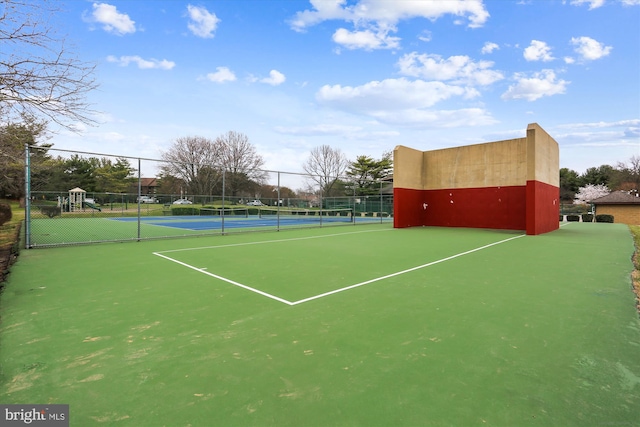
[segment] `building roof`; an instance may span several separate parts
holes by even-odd
[[[155,178],[142,178],[140,179],[141,183],[141,186],[150,187],[157,186],[157,178],[153,177]]]
[[[617,191],[609,194],[605,196],[592,200],[591,203],[595,204],[608,205],[627,204],[640,205],[640,197],[638,197],[625,191]]]

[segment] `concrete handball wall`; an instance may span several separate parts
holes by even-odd
[[[528,124],[527,131],[527,167],[526,232],[530,235],[536,235],[559,229],[559,146],[553,138],[537,124]]]
[[[426,174],[424,189],[429,190],[465,188],[477,188],[522,185],[526,180],[526,146],[527,138],[472,145],[424,152],[424,165],[423,169]]]
[[[394,164],[400,163],[404,166],[399,170],[394,170],[394,188],[397,182],[400,183],[401,188],[421,190],[424,188],[424,179],[425,179],[423,171],[424,161],[424,152],[404,146],[397,146],[394,151]]]
[[[538,124],[534,123],[528,125],[527,132],[527,180],[534,180],[559,187],[559,147],[556,141],[542,128]]]
[[[629,205],[600,205],[596,206],[596,215],[604,214],[613,215],[614,219],[614,223],[620,223],[630,225],[640,225],[640,204],[636,205],[631,204]]]
[[[394,226],[398,228],[423,225],[527,230],[527,234],[538,234],[558,229],[559,169],[559,150],[556,142],[538,124],[529,124],[526,138],[514,139],[425,152],[401,146],[394,149]]]

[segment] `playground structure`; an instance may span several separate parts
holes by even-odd
[[[62,212],[80,212],[85,211],[86,208],[89,208],[93,210],[101,211],[101,209],[91,202],[86,199],[86,191],[78,187],[69,190],[69,196],[64,198],[59,196],[58,199],[58,206]]]

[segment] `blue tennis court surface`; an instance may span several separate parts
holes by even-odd
[[[302,215],[288,216],[273,216],[263,217],[251,215],[247,217],[235,217],[231,216],[219,217],[179,216],[159,216],[141,217],[140,221],[145,224],[166,227],[176,228],[196,231],[221,229],[224,223],[224,228],[247,228],[283,226],[281,227],[311,225],[315,224],[366,223],[388,221],[392,218],[370,217],[332,216],[306,216]],[[111,218],[111,220],[126,222],[138,222],[138,217],[123,217],[119,218]]]

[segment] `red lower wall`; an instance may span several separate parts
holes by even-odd
[[[424,225],[423,222],[423,213],[421,207],[423,203],[423,191],[419,190],[398,188],[394,188],[394,197],[393,201],[394,205],[394,228],[404,228]]]
[[[427,190],[394,189],[394,227],[398,228],[422,225],[433,226],[483,228],[525,230],[526,226],[525,216],[526,210],[526,186],[508,186],[503,187]]]
[[[434,226],[526,230],[527,234],[535,235],[559,229],[558,212],[559,188],[554,186],[536,181],[528,181],[526,186],[514,186],[456,189],[421,190],[394,188],[394,228],[418,226]]]
[[[537,235],[559,229],[559,188],[552,185],[536,181],[527,181],[526,192],[526,233],[529,235]]]
[[[503,187],[472,188],[460,189],[424,190],[426,208],[424,212],[424,225],[437,226],[483,228],[524,230],[526,225],[525,220],[526,193],[525,187],[515,186]]]

